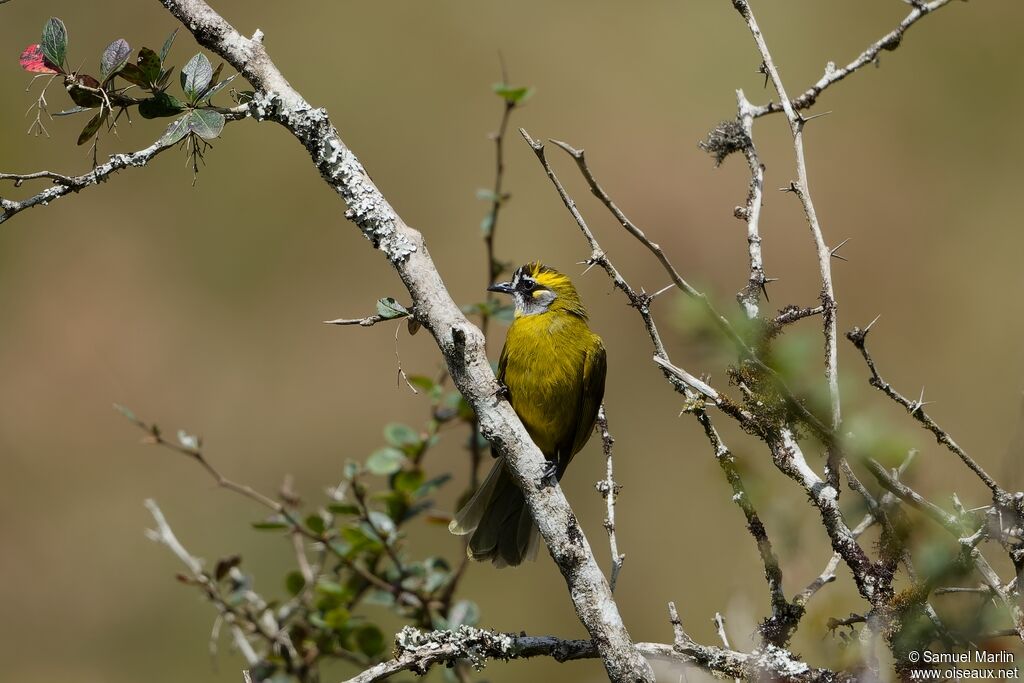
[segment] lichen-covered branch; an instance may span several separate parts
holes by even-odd
[[[158,140],[150,146],[135,152],[112,155],[106,163],[97,166],[87,173],[75,177],[49,171],[43,171],[25,174],[0,173],[0,180],[12,180],[16,187],[27,181],[46,179],[53,181],[53,185],[29,197],[19,201],[6,199],[0,196],[0,225],[21,212],[37,206],[45,206],[54,201],[105,181],[116,172],[130,168],[142,168],[164,151],[176,145],[167,145]],[[245,105],[226,111],[225,118],[229,121],[245,118],[248,112],[248,106]]]
[[[508,402],[497,399],[498,386],[486,356],[483,335],[467,319],[451,297],[429,255],[422,234],[405,224],[370,178],[360,161],[342,140],[324,109],[312,107],[287,81],[262,45],[262,33],[258,31],[250,38],[243,36],[203,0],[160,0],[163,5],[190,30],[197,42],[222,57],[249,81],[257,91],[249,109],[255,118],[280,123],[306,148],[323,179],[349,206],[346,215],[393,265],[412,297],[416,320],[432,333],[445,359],[453,381],[479,416],[481,430],[498,452],[506,457],[512,476],[520,486],[547,547],[563,575],[580,620],[594,639],[611,681],[653,681],[651,670],[632,644],[611,593],[578,522],[559,487],[538,486],[544,472],[544,459]]]
[[[462,626],[458,630],[425,632],[407,626],[395,636],[395,658],[368,669],[343,683],[373,683],[386,680],[406,670],[421,676],[435,665],[447,665],[459,661],[468,661],[479,670],[491,659],[506,661],[536,657],[550,657],[560,662],[599,657],[598,649],[590,640],[568,640],[555,637],[504,633]],[[747,654],[732,649],[699,645],[687,637],[673,645],[654,643],[637,643],[636,648],[648,659],[669,662],[680,667],[680,672],[690,667],[698,667],[725,676],[756,680],[766,679],[796,683],[847,681],[853,679],[827,669],[813,668],[795,659],[784,650],[770,646]]]

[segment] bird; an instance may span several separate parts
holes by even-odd
[[[510,281],[493,284],[487,290],[513,296],[515,310],[498,363],[499,395],[509,401],[531,438],[549,462],[543,479],[560,480],[573,457],[583,448],[592,434],[604,394],[607,365],[606,352],[601,338],[590,329],[586,310],[570,278],[555,269],[535,261],[517,268]],[[454,535],[468,535],[467,556],[476,561],[490,560],[496,567],[515,566],[536,556],[539,536],[523,494],[509,472],[504,456],[499,457],[471,499],[458,511],[448,527]]]

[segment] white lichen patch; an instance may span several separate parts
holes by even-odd
[[[356,223],[367,239],[393,263],[403,262],[416,250],[416,246],[399,228],[400,223],[394,211],[374,185],[360,162],[338,137],[325,109],[312,107],[302,99],[292,104],[284,102],[278,94],[257,92],[250,105],[250,111],[257,120],[272,120],[282,123],[298,137],[310,152],[325,181],[329,183],[345,201],[348,206],[346,217]]]

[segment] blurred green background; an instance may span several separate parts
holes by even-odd
[[[381,443],[386,421],[422,422],[428,403],[397,383],[392,327],[332,328],[320,320],[370,314],[378,297],[404,294],[391,268],[343,218],[344,207],[320,181],[305,152],[275,125],[229,125],[194,187],[181,154],[169,151],[146,170],[124,172],[100,187],[21,215],[0,228],[0,602],[4,679],[32,682],[238,681],[240,660],[226,647],[215,667],[206,651],[213,610],[172,576],[180,569],[170,553],[144,539],[146,496],[158,500],[185,545],[204,558],[240,552],[266,595],[281,594],[290,556],[286,542],[248,527],[263,511],[214,485],[194,464],[139,444],[139,433],[110,408],[117,401],[169,429],[184,427],[204,436],[209,456],[226,474],[272,492],[289,473],[309,501],[338,479],[345,458],[362,459]],[[222,0],[213,5],[246,34],[262,27],[273,59],[310,102],[327,107],[340,131],[406,221],[422,230],[451,294],[463,304],[480,300],[486,279],[479,224],[487,208],[474,191],[492,185],[492,132],[500,116],[498,51],[502,51],[514,83],[534,85],[537,93],[512,123],[586,148],[594,170],[622,207],[664,247],[687,278],[709,289],[727,310],[746,277],[744,226],[731,215],[747,194],[747,166],[737,157],[717,169],[695,143],[718,121],[734,116],[736,87],[758,103],[767,99],[751,39],[729,2],[249,2]],[[812,190],[829,243],[852,237],[835,269],[841,330],[882,315],[872,342],[881,370],[907,395],[926,385],[931,411],[980,462],[1019,488],[1018,453],[1008,458],[1024,383],[1019,164],[1024,145],[1015,120],[1022,108],[1020,31],[1024,5],[1005,1],[951,5],[912,29],[900,49],[823,95],[805,137]],[[733,643],[745,648],[768,603],[756,550],[700,430],[654,368],[642,326],[598,268],[579,276],[588,250],[524,142],[509,137],[507,188],[513,195],[498,224],[498,255],[517,262],[538,258],[573,273],[609,350],[608,410],[617,446],[619,544],[627,556],[617,593],[624,618],[636,640],[671,640],[664,603],[675,599],[692,636],[711,643],[715,610],[725,613]],[[70,27],[70,62],[91,64],[114,37],[156,47],[176,24],[157,2],[88,3],[52,0],[0,5],[1,170],[87,171],[88,156],[73,144],[84,118],[47,121],[52,138],[27,137],[28,78],[16,58],[54,14]],[[908,6],[895,0],[792,2],[754,5],[789,90],[799,92],[819,77],[828,59],[843,64],[899,22]],[[788,130],[778,116],[758,121],[754,136],[768,170],[762,232],[773,305],[813,303],[819,288],[811,240],[795,197],[775,192],[795,174]],[[539,561],[513,572],[474,565],[461,590],[479,601],[485,627],[575,637],[583,635],[557,570],[543,553]],[[830,553],[805,497],[773,469],[758,444],[726,429],[784,563],[787,593],[794,594],[821,571]],[[956,489],[969,507],[985,503],[984,489],[868,386],[862,362],[843,339],[840,357],[848,420],[867,414],[923,447],[910,478],[942,502]],[[669,281],[589,196],[571,164],[552,148],[552,158],[607,250],[632,284],[654,292]],[[813,663],[832,664],[842,657],[838,639],[821,637],[821,623],[863,607],[843,574],[818,597],[793,646]],[[593,442],[563,483],[601,563],[607,565],[602,500],[592,487],[604,468]],[[727,385],[720,357],[694,342],[677,293],[660,298],[654,307],[677,362]],[[600,680],[598,662],[492,664],[482,676],[490,680]],[[457,472],[438,504],[448,508],[465,483],[462,437],[448,439],[429,459],[428,470]],[[427,334],[398,339],[405,370],[432,374],[439,356]],[[140,120],[103,143],[102,154],[139,148],[156,139],[165,124]],[[459,544],[445,530],[417,522],[412,549],[458,556]],[[818,322],[806,321],[795,353],[808,364],[819,363]],[[179,67],[196,51],[189,35],[180,35],[171,58]],[[54,112],[71,105],[57,86],[48,95]],[[490,341],[495,358],[503,337],[500,325]],[[5,184],[4,197],[25,195]]]

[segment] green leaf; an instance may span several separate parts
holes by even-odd
[[[494,219],[494,213],[488,213],[481,221],[480,227],[483,237],[488,237],[493,233]]]
[[[411,375],[409,380],[414,386],[427,392],[432,392],[437,387],[437,383],[431,377],[420,375]]]
[[[178,142],[182,139],[190,132],[188,119],[189,121],[190,116],[186,115],[171,123],[157,142],[163,146],[169,146]]]
[[[413,494],[422,486],[424,479],[424,473],[420,470],[409,470],[405,471],[400,471],[396,473],[393,484],[394,488],[399,491],[406,494]]]
[[[291,527],[287,520],[282,515],[274,515],[262,521],[252,523],[252,528],[259,530],[276,530],[287,529]]]
[[[137,66],[142,73],[149,84],[155,84],[161,75],[162,65],[162,58],[156,54],[153,50],[147,47],[144,47],[140,49],[137,59]]]
[[[108,114],[106,107],[102,107],[98,113],[89,121],[80,133],[77,143],[79,146],[84,144],[90,140],[99,130],[101,126],[106,119]]]
[[[118,75],[123,79],[137,86],[145,88],[149,86],[150,82],[140,67],[135,64],[127,63],[122,66]]]
[[[361,652],[369,657],[374,657],[382,653],[385,647],[385,641],[383,633],[376,625],[371,624],[367,624],[360,627],[355,633],[355,641],[358,648]]]
[[[383,476],[387,476],[399,471],[406,460],[406,455],[396,448],[388,447],[378,449],[367,458],[366,466],[369,471],[374,474]]]
[[[161,63],[165,61],[173,43],[177,33],[179,29],[175,28],[165,41],[162,47],[160,54],[160,59]]]
[[[350,612],[344,607],[339,606],[331,610],[324,615],[323,620],[326,627],[336,631],[341,631],[347,626],[350,619]]]
[[[220,91],[235,79],[238,74],[234,74],[226,79],[217,83],[209,88],[201,97],[202,100],[209,101],[214,95]]]
[[[162,72],[156,84],[158,89],[164,89],[167,85],[169,81],[170,77],[173,72],[174,67],[172,66]]]
[[[501,97],[509,104],[516,105],[523,103],[533,95],[534,89],[531,87],[519,87],[513,86],[503,83],[497,83],[492,86],[495,93]]]
[[[205,140],[210,140],[219,136],[223,130],[226,120],[224,116],[218,112],[207,109],[198,109],[192,111],[188,117],[190,131],[195,133]]]
[[[160,92],[151,98],[146,99],[141,102],[139,106],[140,115],[144,118],[151,119],[161,117],[175,116],[185,110],[187,106],[175,97],[164,92]]]
[[[327,509],[331,512],[338,514],[351,515],[359,514],[359,507],[353,504],[338,503],[328,504]]]
[[[387,442],[392,445],[400,448],[411,445],[420,443],[420,438],[418,433],[410,426],[400,423],[388,423],[384,429],[384,436]]]
[[[414,496],[420,498],[429,495],[441,487],[451,479],[451,474],[445,473],[429,480],[425,482],[415,491]]]
[[[54,116],[67,116],[86,111],[90,111],[92,107],[77,106],[70,109],[55,113]]]
[[[114,403],[113,407],[126,418],[130,421],[138,423],[141,422],[134,412],[127,407],[120,404]]]
[[[382,540],[390,539],[396,533],[396,528],[393,520],[388,515],[376,510],[371,510],[369,513],[369,518],[372,523],[374,530],[385,536]]]
[[[307,528],[315,534],[322,535],[326,528],[323,518],[318,514],[313,514],[308,516],[305,521]]]
[[[108,46],[104,51],[101,57],[100,81],[105,82],[119,71],[126,64],[131,53],[131,49],[128,43],[123,39],[117,39]]]
[[[68,37],[65,25],[59,18],[51,17],[45,25],[42,36],[41,47],[44,57],[53,65],[63,68],[66,56]]]
[[[299,571],[293,570],[286,575],[285,580],[285,585],[286,589],[291,596],[296,596],[302,591],[305,586],[305,579]]]
[[[367,530],[361,527],[351,526],[341,528],[341,536],[350,544],[350,548],[343,554],[347,556],[354,552],[359,552],[366,549],[376,549],[380,548],[381,544],[380,540],[367,534]]]
[[[329,595],[336,597],[343,597],[347,595],[349,591],[343,586],[337,582],[325,579],[319,579],[315,587],[318,593]]]
[[[187,97],[193,102],[209,87],[213,74],[213,68],[207,57],[199,52],[182,67],[180,75],[181,86]]]
[[[403,317],[409,315],[409,310],[399,303],[392,297],[385,297],[378,300],[377,305],[378,314],[384,319],[391,319]]]

